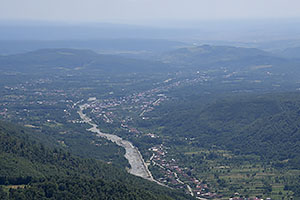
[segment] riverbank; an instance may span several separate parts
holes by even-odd
[[[101,132],[101,131],[95,123],[85,114],[82,112],[90,105],[86,104],[84,104],[79,106],[79,110],[78,113],[82,121],[92,126],[91,128],[87,129],[89,131],[97,134],[97,136],[105,138],[111,141],[124,148],[126,152],[124,156],[128,161],[131,167],[128,171],[130,173],[137,176],[156,182],[153,178],[152,175],[143,159],[141,154],[137,148],[130,142],[126,140],[124,140],[118,136],[111,134]]]

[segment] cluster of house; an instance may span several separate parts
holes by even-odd
[[[166,150],[169,149],[162,144],[161,145],[155,146],[149,149],[153,154],[150,159],[150,160],[153,165],[158,167],[163,175],[163,177],[159,178],[158,181],[168,185],[175,188],[188,189],[188,192],[192,194],[193,196],[201,198],[214,198],[221,197],[215,193],[209,192],[209,188],[207,184],[206,184],[194,177],[190,174],[188,169],[181,167],[177,164],[175,159],[167,159],[167,155],[168,151]]]
[[[39,87],[40,84],[50,83],[52,81],[49,79],[39,79],[34,81],[21,83],[13,87],[9,86],[4,86],[4,89],[11,91],[21,91],[23,95],[19,94],[12,94],[4,95],[0,98],[3,103],[0,104],[0,114],[5,118],[12,116],[14,116],[20,120],[24,120],[23,116],[27,116],[29,112],[34,109],[40,109],[35,105],[40,105],[51,106],[56,105],[60,103],[66,103],[70,100],[66,100],[67,94],[64,90],[50,89],[43,87]],[[9,107],[14,105],[22,106],[25,108],[17,110],[13,109],[8,110]],[[47,98],[50,96],[52,98]]]
[[[174,87],[178,87],[179,85],[186,84],[190,84],[196,82],[202,81],[207,79],[206,75],[198,76],[194,79],[185,79],[181,81],[173,81],[173,79],[168,79],[167,81],[163,81],[163,84],[157,82],[157,87],[152,89],[147,90],[142,92],[138,92],[119,98],[112,98],[104,99],[100,101],[96,101],[96,98],[89,98],[90,103],[90,108],[92,108],[92,112],[98,117],[102,119],[108,123],[113,123],[115,119],[114,111],[120,106],[123,111],[126,110],[130,112],[139,113],[139,115],[142,119],[146,120],[149,118],[145,116],[144,117],[145,113],[152,111],[154,107],[160,105],[163,101],[167,100],[167,96],[163,93]],[[129,131],[134,133],[137,131],[129,129]],[[118,116],[120,120],[123,117]],[[111,91],[110,94],[114,94]],[[127,124],[124,121],[123,124]]]

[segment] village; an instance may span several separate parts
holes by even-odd
[[[196,72],[194,78],[188,79],[183,79],[169,78],[157,84],[157,86],[148,90],[136,92],[123,97],[116,97],[112,91],[108,93],[112,98],[100,99],[93,97],[88,97],[87,102],[90,110],[89,115],[94,119],[101,120],[108,124],[118,123],[120,128],[128,132],[131,136],[156,138],[160,137],[154,133],[144,132],[133,126],[131,122],[136,119],[149,120],[147,113],[152,111],[158,106],[171,98],[167,93],[174,88],[186,85],[192,85],[196,83],[203,83],[213,79],[205,73]],[[14,86],[5,86],[5,90],[16,93],[13,95],[7,95],[1,98],[7,103],[0,103],[0,115],[4,118],[9,118],[12,114],[8,107],[19,104],[25,108],[14,115],[23,117],[29,115],[25,113],[33,112],[32,108],[44,106],[68,105],[61,111],[66,115],[69,122],[76,123],[82,123],[82,121],[74,118],[70,120],[72,110],[76,109],[73,99],[78,99],[78,93],[62,89],[46,89],[39,86],[51,83],[54,81],[47,79],[40,79],[30,83],[28,82]],[[162,144],[151,147],[149,150],[152,154],[151,158],[145,162],[150,165],[159,169],[161,174],[157,181],[170,187],[182,189],[199,199],[214,199],[223,198],[218,194],[213,192],[205,181],[193,177],[188,168],[185,167],[175,159],[168,155],[168,147]],[[245,198],[236,193],[236,197],[230,198],[233,200],[257,200],[260,198]],[[57,124],[54,119],[49,117],[44,119],[44,124]],[[25,92],[31,94],[26,97],[18,94],[20,92]],[[228,79],[232,76],[226,76],[225,79]],[[80,102],[86,101],[82,99]]]
[[[179,188],[181,189],[185,188],[189,191],[192,196],[199,198],[213,198],[220,197],[215,193],[211,193],[207,184],[204,183],[191,175],[187,167],[182,167],[178,164],[174,158],[170,158],[167,156],[168,152],[168,148],[162,144],[151,148],[148,150],[154,152],[148,163],[158,167],[163,175],[163,177],[159,178],[158,181],[165,184],[175,188]]]

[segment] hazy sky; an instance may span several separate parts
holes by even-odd
[[[248,18],[252,19],[263,18],[300,18],[300,0],[0,0],[0,20],[39,20],[77,22],[110,22],[133,23],[139,23],[164,20],[181,20],[234,19],[243,19]]]

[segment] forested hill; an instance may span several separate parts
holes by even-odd
[[[60,149],[50,148],[33,138],[33,133],[22,127],[15,127],[15,125],[8,124],[4,122],[0,122],[0,199],[193,199],[191,197],[181,193],[131,175],[124,171],[116,168],[108,164],[92,159],[81,159],[70,154]]]
[[[282,167],[286,166],[294,168],[299,168],[300,158],[300,127],[300,93],[286,93],[284,94],[276,94],[236,96],[220,99],[205,106],[196,100],[186,100],[181,103],[175,103],[163,106],[156,112],[156,116],[151,123],[155,124],[162,128],[162,134],[171,136],[179,141],[184,141],[184,138],[192,139],[191,144],[200,147],[210,148],[214,146],[229,150],[237,154],[252,154],[260,156],[263,161],[271,161],[275,166]]]
[[[57,71],[61,70],[66,71],[74,70],[78,72],[85,70],[101,70],[107,72],[134,72],[149,71],[157,69],[163,70],[168,69],[168,65],[159,62],[142,60],[127,58],[120,56],[112,55],[98,54],[90,50],[78,49],[70,49],[63,48],[59,49],[43,49],[25,53],[13,55],[0,56],[1,70],[6,71],[29,72],[42,72]]]
[[[174,65],[185,66],[190,68],[205,69],[210,69],[222,67],[229,67],[232,69],[242,69],[244,70],[254,66],[265,65],[270,65],[275,66],[285,64],[287,64],[288,60],[265,51],[259,49],[253,48],[247,48],[228,46],[219,46],[204,45],[200,46],[196,46],[176,49],[176,50],[168,52],[160,56],[160,60],[166,63],[171,63]]]

